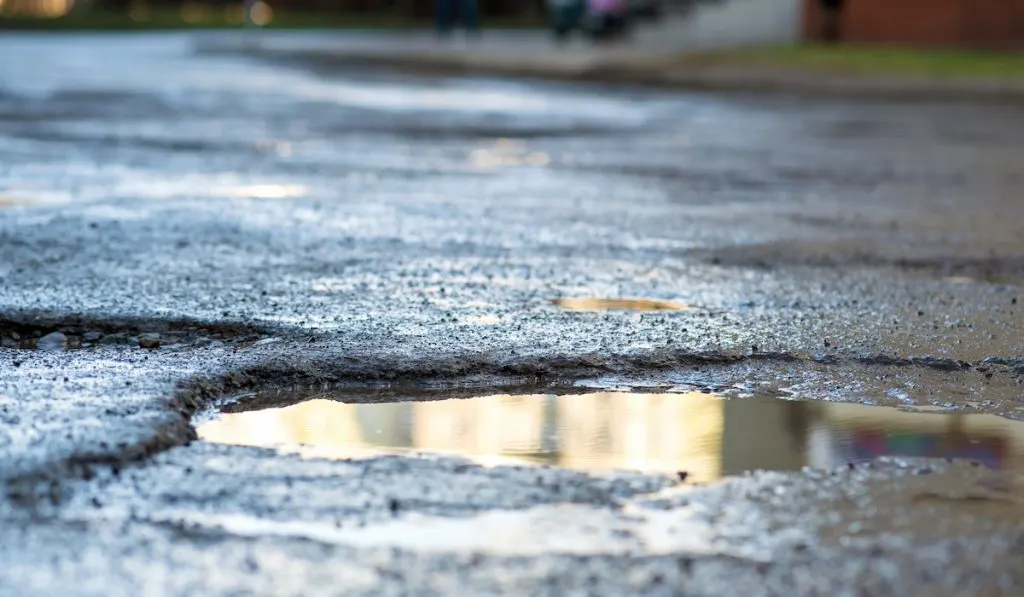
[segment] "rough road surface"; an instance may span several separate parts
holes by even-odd
[[[663,476],[623,472],[597,476],[551,468],[481,467],[457,458],[425,456],[326,461],[195,441],[189,417],[225,397],[282,386],[351,389],[451,388],[454,394],[587,387],[688,388],[724,393],[938,408],[1024,418],[1024,292],[1024,109],[1018,106],[822,100],[781,96],[679,94],[629,88],[390,76],[386,73],[256,61],[247,56],[196,55],[186,36],[4,36],[0,41],[0,352],[0,593],[13,595],[264,594],[661,594],[1018,595],[1024,580],[1024,506],[1011,478],[963,462],[888,461],[833,471],[761,472],[697,488]],[[578,313],[551,304],[560,297],[651,298],[687,303],[686,311]]]

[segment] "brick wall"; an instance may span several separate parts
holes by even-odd
[[[1024,49],[1024,0],[845,0],[841,20],[843,41],[854,43],[872,43],[898,45]],[[820,0],[805,0],[804,27],[805,38],[812,41],[821,41],[821,17]]]

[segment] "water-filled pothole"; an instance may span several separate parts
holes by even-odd
[[[644,394],[609,392],[571,395],[493,395],[474,398],[402,402],[344,403],[322,397],[280,408],[224,413],[198,426],[199,437],[211,442],[272,447],[309,456],[346,458],[398,452],[417,451],[464,455],[486,464],[531,463],[593,470],[622,468],[649,471],[686,472],[688,480],[704,482],[757,469],[792,470],[807,466],[827,468],[884,456],[966,458],[996,469],[1024,469],[1024,423],[989,415],[940,414],[840,403],[758,399],[725,399],[702,393]]]

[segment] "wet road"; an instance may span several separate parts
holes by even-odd
[[[0,468],[10,498],[0,510],[10,531],[0,538],[1,583],[19,594],[47,594],[73,585],[80,594],[273,592],[329,595],[342,577],[356,593],[450,593],[452,585],[490,592],[672,593],[683,582],[698,594],[781,592],[799,582],[807,595],[866,585],[879,595],[946,586],[977,594],[1012,591],[1024,573],[1010,557],[1024,536],[1019,502],[975,466],[897,462],[839,472],[761,473],[659,498],[648,493],[679,484],[674,477],[625,473],[592,476],[553,469],[479,469],[457,459],[392,457],[350,462],[303,460],[257,449],[193,442],[189,416],[228,395],[257,404],[252,392],[272,387],[330,388],[337,399],[353,401],[422,397],[422,387],[460,397],[489,393],[638,388],[840,401],[1023,417],[1024,321],[1018,301],[1024,270],[1024,111],[1018,106],[828,101],[773,95],[719,95],[472,79],[421,78],[342,67],[261,62],[241,55],[195,55],[188,36],[3,36],[0,46]],[[626,299],[685,307],[650,311],[566,309],[558,299]],[[514,546],[465,531],[468,523],[499,537],[518,528]]]

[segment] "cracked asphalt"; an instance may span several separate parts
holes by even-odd
[[[749,395],[986,413],[1024,420],[1024,292],[1024,107],[1011,105],[686,93],[622,87],[404,75],[349,66],[262,61],[240,54],[197,55],[188,35],[4,35],[0,40],[0,367],[0,561],[0,595],[349,594],[846,594],[1013,595],[1024,585],[1024,514],[1016,472],[997,473],[965,463],[891,459],[835,471],[757,472],[698,487],[664,476],[627,472],[589,474],[552,468],[478,466],[465,459],[427,455],[327,461],[197,441],[190,417],[228,398],[281,387],[353,401],[631,387],[705,390],[741,399]],[[561,298],[641,298],[686,304],[686,311],[577,313],[552,303]]]

